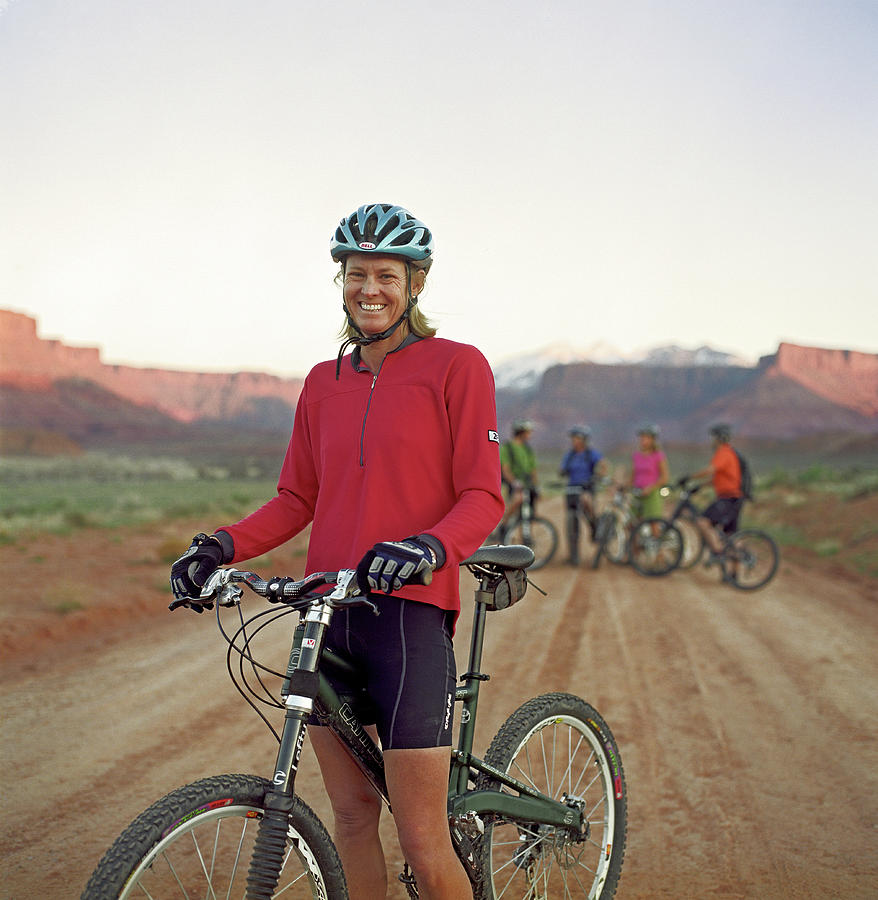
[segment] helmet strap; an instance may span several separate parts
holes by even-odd
[[[345,313],[348,325],[357,335],[345,339],[341,345],[337,359],[336,380],[339,380],[341,360],[346,349],[352,344],[363,347],[384,340],[392,336],[402,323],[409,318],[411,310],[417,303],[417,296],[412,293],[411,286],[411,267],[407,264],[407,291],[408,295],[406,309],[394,323],[382,332],[372,335],[366,335],[355,323],[346,305],[343,300],[342,308]]]

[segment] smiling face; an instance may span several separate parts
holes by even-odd
[[[378,334],[393,325],[405,311],[407,305],[408,273],[406,264],[400,258],[365,254],[351,254],[345,261],[343,292],[345,305],[356,326],[366,335]],[[424,285],[424,272],[415,269],[412,278],[411,291],[416,297]]]

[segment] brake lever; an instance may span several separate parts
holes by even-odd
[[[232,582],[233,569],[220,569],[216,570],[209,576],[204,585],[199,599],[203,601],[215,601],[218,606],[229,607],[239,604],[244,591],[239,585]]]
[[[360,606],[369,607],[375,616],[379,615],[378,605],[361,592],[356,577],[356,570],[346,569],[338,572],[336,587],[326,596],[326,601],[336,608]]]

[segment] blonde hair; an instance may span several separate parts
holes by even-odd
[[[419,304],[409,305],[408,325],[410,333],[420,338],[432,337],[436,335],[437,329],[422,311]],[[338,333],[339,339],[356,341],[360,336],[347,319]],[[411,269],[419,269],[423,271],[425,276],[424,289],[426,288],[426,276],[433,260],[428,260],[426,265],[407,261],[408,278],[411,282]],[[334,279],[335,283],[343,288],[344,276],[344,261],[343,259],[340,268]]]

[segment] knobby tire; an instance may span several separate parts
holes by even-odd
[[[94,871],[82,895],[82,900],[122,900],[149,897],[169,899],[192,897],[242,897],[250,880],[251,852],[261,822],[265,816],[264,799],[271,786],[264,778],[240,774],[210,777],[175,790],[142,812],[114,842]],[[322,823],[300,798],[295,797],[290,811],[283,854],[283,868],[276,889],[284,899],[319,898],[326,900],[347,900],[348,891],[338,854]],[[251,884],[246,898],[272,897],[273,888]]]
[[[595,539],[596,547],[592,563],[592,568],[595,569],[599,567],[601,557],[605,554],[608,542],[611,536],[616,520],[615,515],[609,511],[604,511],[598,518],[595,525]]]
[[[614,516],[614,520],[609,534],[605,543],[604,552],[608,560],[614,564],[619,565],[627,564],[629,560],[628,534],[625,526],[618,516]]]
[[[722,560],[724,579],[740,590],[755,590],[764,586],[774,577],[779,565],[779,551],[773,539],[767,533],[754,529],[746,529],[737,532],[730,536],[723,551]]]
[[[475,892],[475,900],[523,900],[534,897],[612,899],[619,882],[627,835],[627,790],[618,747],[606,723],[592,707],[579,697],[564,693],[550,693],[528,700],[505,721],[489,746],[484,761],[557,800],[566,794],[583,809],[587,825],[584,833],[505,818],[486,822],[480,853],[483,874]],[[485,773],[478,776],[476,789],[509,790]]]

